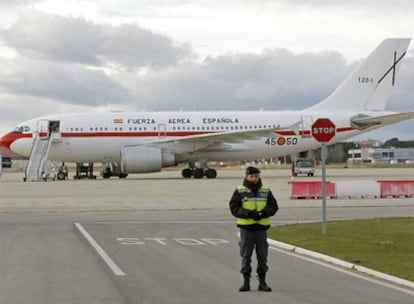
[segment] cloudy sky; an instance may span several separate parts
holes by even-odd
[[[122,110],[128,111],[173,110],[280,110],[305,108],[327,97],[352,70],[363,59],[386,37],[414,37],[414,0],[354,0],[342,1],[320,0],[230,0],[226,1],[210,0],[72,0],[0,0],[0,136],[22,121],[47,114],[68,112]],[[412,42],[386,109],[392,111],[414,111],[414,42]],[[414,120],[362,135],[358,139],[388,139],[392,137],[403,139],[413,139]]]

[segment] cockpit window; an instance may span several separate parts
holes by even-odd
[[[21,133],[26,132],[24,133],[30,132],[30,127],[28,126],[18,126],[11,132],[16,133]]]

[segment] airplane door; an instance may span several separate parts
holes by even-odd
[[[167,137],[167,128],[165,124],[158,124],[158,136],[159,138],[163,138]]]
[[[54,132],[60,132],[60,121],[49,121],[48,127],[49,129],[49,133]]]
[[[45,139],[49,138],[49,121],[47,120],[38,120],[37,123],[35,133],[38,133],[39,137],[43,139]]]
[[[61,142],[62,138],[62,136],[60,130],[60,121],[49,121],[49,129],[48,133],[52,140],[52,142]]]
[[[60,121],[38,120],[35,132],[38,133],[39,137],[43,139],[47,139],[51,136],[52,132],[54,134],[60,134]]]
[[[311,135],[311,128],[313,123],[313,119],[312,116],[301,116],[300,135],[301,133],[302,137],[310,137]]]

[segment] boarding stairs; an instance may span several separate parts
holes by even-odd
[[[34,132],[34,138],[29,160],[26,169],[25,181],[38,181],[47,178],[47,161],[52,141],[54,137],[52,132],[49,136],[41,136],[39,132]]]

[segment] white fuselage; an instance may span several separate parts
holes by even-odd
[[[45,122],[49,120],[55,120],[60,122],[60,131],[61,139],[52,143],[49,159],[54,161],[77,162],[119,162],[121,148],[128,146],[146,145],[169,139],[176,139],[196,135],[258,129],[278,129],[274,134],[269,133],[269,137],[254,138],[246,141],[213,144],[206,149],[197,149],[196,144],[191,143],[192,147],[186,147],[184,142],[177,146],[171,145],[179,157],[179,161],[190,161],[202,159],[216,161],[244,160],[276,157],[317,148],[320,144],[312,137],[310,132],[312,123],[319,118],[328,118],[336,125],[336,136],[328,143],[334,143],[362,133],[350,127],[350,117],[356,113],[345,113],[337,114],[306,111],[210,111],[208,112],[138,112],[78,113],[47,116],[25,122],[19,125],[25,127],[26,137],[14,141],[11,145],[12,150],[26,156],[30,155],[33,138],[30,134],[36,130],[41,133],[48,131]],[[288,128],[296,124],[296,129]]]

